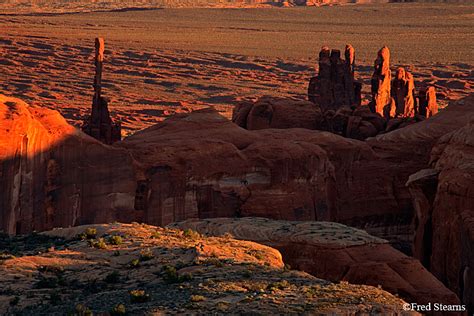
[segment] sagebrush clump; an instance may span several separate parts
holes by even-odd
[[[144,303],[150,301],[150,295],[144,290],[133,290],[129,292],[130,296],[130,299],[131,303]]]

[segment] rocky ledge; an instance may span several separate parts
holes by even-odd
[[[93,312],[105,315],[141,315],[145,313],[160,314],[191,314],[206,315],[227,312],[239,314],[253,313],[268,314],[294,314],[309,313],[347,315],[362,314],[373,315],[387,314],[396,315],[406,315],[411,313],[402,312],[402,300],[378,288],[325,281],[303,273],[285,268],[278,250],[251,242],[236,240],[229,236],[217,237],[204,237],[192,230],[181,230],[155,227],[142,224],[117,224],[97,225],[54,230],[41,234],[12,237],[2,236],[1,242],[10,246],[10,254],[3,254],[0,260],[0,279],[2,286],[0,294],[0,313],[20,315],[62,315],[68,312],[74,315],[86,315]]]

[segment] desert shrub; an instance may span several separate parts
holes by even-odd
[[[246,252],[248,253],[247,254],[251,255],[257,259],[259,260],[263,260],[265,258],[263,253],[261,251],[257,250],[250,250]]]
[[[97,235],[97,230],[94,228],[87,228],[84,232],[78,235],[78,238],[82,240],[93,239],[95,239]]]
[[[56,265],[49,265],[45,266],[42,266],[38,267],[38,271],[44,273],[52,273],[56,275],[61,275],[64,273],[64,269],[62,266]]]
[[[20,303],[20,298],[19,296],[15,296],[14,298],[10,300],[9,304],[11,305],[9,306],[14,306],[18,305],[19,301]]]
[[[149,249],[145,249],[140,252],[140,260],[142,261],[146,261],[150,260],[154,258],[154,256],[153,252]]]
[[[191,298],[191,302],[201,302],[206,300],[206,298],[204,296],[200,295],[192,295]]]
[[[76,316],[93,316],[93,312],[86,306],[82,304],[77,304],[75,307],[75,308],[73,313],[69,313],[69,315]]]
[[[36,282],[35,287],[36,288],[40,289],[49,288],[57,288],[58,286],[58,278],[56,277],[48,277],[40,276],[40,278],[38,282]]]
[[[155,232],[152,232],[151,237],[153,239],[159,239],[161,237],[161,233],[157,231],[153,231]]]
[[[242,286],[244,288],[252,292],[264,292],[268,285],[268,283],[260,281],[248,280],[248,281],[243,283]]]
[[[110,310],[110,314],[111,316],[115,316],[126,315],[126,308],[124,304],[118,304]]]
[[[162,275],[165,282],[169,284],[174,283],[179,283],[186,282],[192,280],[192,275],[188,273],[185,273],[181,275],[178,275],[178,274],[175,267],[169,265],[165,265],[162,269]]]
[[[191,229],[187,229],[183,231],[183,236],[189,239],[196,240],[202,237],[201,236],[198,232],[197,232]]]
[[[150,295],[144,290],[133,290],[129,292],[130,294],[130,299],[131,303],[144,303],[150,301]]]
[[[178,279],[179,283],[183,282],[187,282],[192,280],[193,278],[192,274],[190,273],[183,273],[183,274],[178,276]]]
[[[119,283],[120,281],[120,277],[121,277],[119,272],[115,271],[113,271],[105,277],[104,281],[107,283],[112,284]]]
[[[0,253],[0,262],[2,261],[11,260],[9,259],[13,259],[16,257],[8,253]]]
[[[83,293],[87,295],[99,293],[103,291],[104,289],[104,284],[97,279],[93,279],[88,282],[84,283],[82,289]]]
[[[217,267],[222,267],[224,266],[224,262],[221,259],[212,257],[210,258],[208,258],[203,261],[203,264],[208,265],[213,265]]]
[[[290,283],[288,281],[284,280],[281,281],[272,283],[267,286],[267,289],[271,291],[278,290],[283,290],[289,287],[290,285]]]
[[[99,238],[98,240],[90,239],[88,241],[89,245],[94,248],[101,249],[105,249],[107,248],[107,244],[105,242],[103,238]]]
[[[119,245],[123,243],[123,240],[121,236],[117,235],[113,235],[108,238],[108,243],[112,245]]]
[[[140,266],[140,260],[138,259],[133,259],[133,261],[132,259],[128,265],[130,269],[131,267],[132,269],[137,268]]]
[[[60,294],[58,292],[54,292],[50,294],[49,298],[49,302],[53,305],[58,305],[60,304],[62,299]]]
[[[244,270],[242,273],[242,277],[245,278],[251,278],[252,276],[252,272],[249,270]]]

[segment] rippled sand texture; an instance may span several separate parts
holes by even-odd
[[[305,98],[308,79],[315,73],[316,57],[322,44],[343,50],[345,43],[351,42],[357,50],[357,75],[364,83],[364,102],[368,102],[373,60],[378,49],[385,43],[392,50],[393,70],[400,64],[412,70],[417,81],[437,85],[441,105],[470,93],[473,85],[474,5],[412,4],[372,5],[315,8],[271,9],[179,9],[38,16],[0,16],[0,25],[3,31],[0,36],[0,92],[21,98],[30,103],[58,109],[71,122],[77,124],[89,108],[92,96],[93,58],[94,37],[102,35],[106,40],[106,57],[104,73],[104,93],[111,101],[110,109],[115,117],[122,120],[127,133],[146,127],[176,112],[185,112],[212,105],[229,118],[234,104],[242,100],[251,99],[264,95]]]

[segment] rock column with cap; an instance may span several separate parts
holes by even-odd
[[[371,81],[372,101],[370,105],[372,112],[377,113],[385,117],[389,117],[392,102],[391,91],[391,81],[390,58],[390,53],[389,48],[385,46],[379,50],[377,58],[374,64],[374,72]]]
[[[95,43],[95,73],[93,85],[94,89],[94,94],[93,98],[91,115],[85,119],[82,130],[87,134],[106,144],[110,144],[121,140],[121,127],[120,123],[114,123],[111,118],[108,108],[108,102],[102,95],[102,79],[104,56],[105,47],[103,38],[96,38]]]

